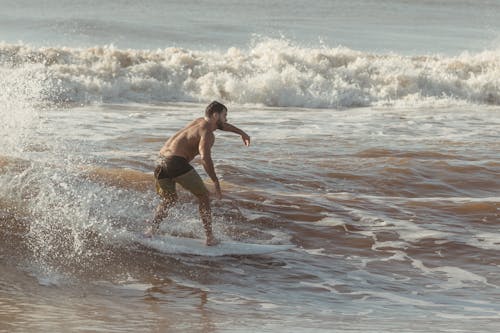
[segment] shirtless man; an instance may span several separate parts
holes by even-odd
[[[157,193],[163,198],[158,206],[150,227],[145,233],[151,235],[158,232],[161,221],[167,217],[169,209],[177,202],[176,183],[178,183],[197,197],[199,201],[199,211],[206,235],[206,245],[214,245],[218,243],[212,233],[212,217],[208,191],[199,175],[189,163],[199,154],[204,169],[215,185],[216,198],[221,199],[221,188],[216,174],[211,156],[211,151],[215,138],[213,132],[218,129],[235,133],[241,136],[245,145],[250,146],[250,137],[243,131],[227,122],[227,108],[221,103],[215,101],[207,106],[204,118],[199,118],[193,121],[166,141],[160,152],[159,161],[154,173]]]

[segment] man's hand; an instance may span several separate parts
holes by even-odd
[[[249,136],[245,133],[244,132],[241,136],[243,141],[246,146],[249,146],[250,144],[250,136]]]

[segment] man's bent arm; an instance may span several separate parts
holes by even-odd
[[[204,168],[208,175],[214,183],[219,181],[216,175],[215,170],[211,156],[211,148],[214,142],[214,137],[211,133],[209,134],[204,134],[201,138],[199,144],[199,151],[201,159],[202,164]]]
[[[250,145],[250,135],[249,137],[244,131],[233,125],[228,123],[224,123],[221,129],[221,130],[235,133],[241,136],[243,140],[245,145],[248,146]]]
[[[216,174],[215,170],[211,156],[211,148],[214,142],[214,137],[212,133],[203,135],[200,141],[199,148],[200,155],[202,164],[206,172],[213,182],[214,183],[217,197],[221,198],[221,193],[220,184]]]

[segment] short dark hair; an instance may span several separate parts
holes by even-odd
[[[226,106],[221,103],[217,102],[218,101],[213,101],[207,106],[205,112],[205,116],[209,118],[215,113],[221,113],[228,110],[227,109]]]

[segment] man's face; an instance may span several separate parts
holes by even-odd
[[[225,110],[221,113],[217,113],[218,117],[217,122],[217,127],[222,130],[223,126],[227,121],[227,110]]]

